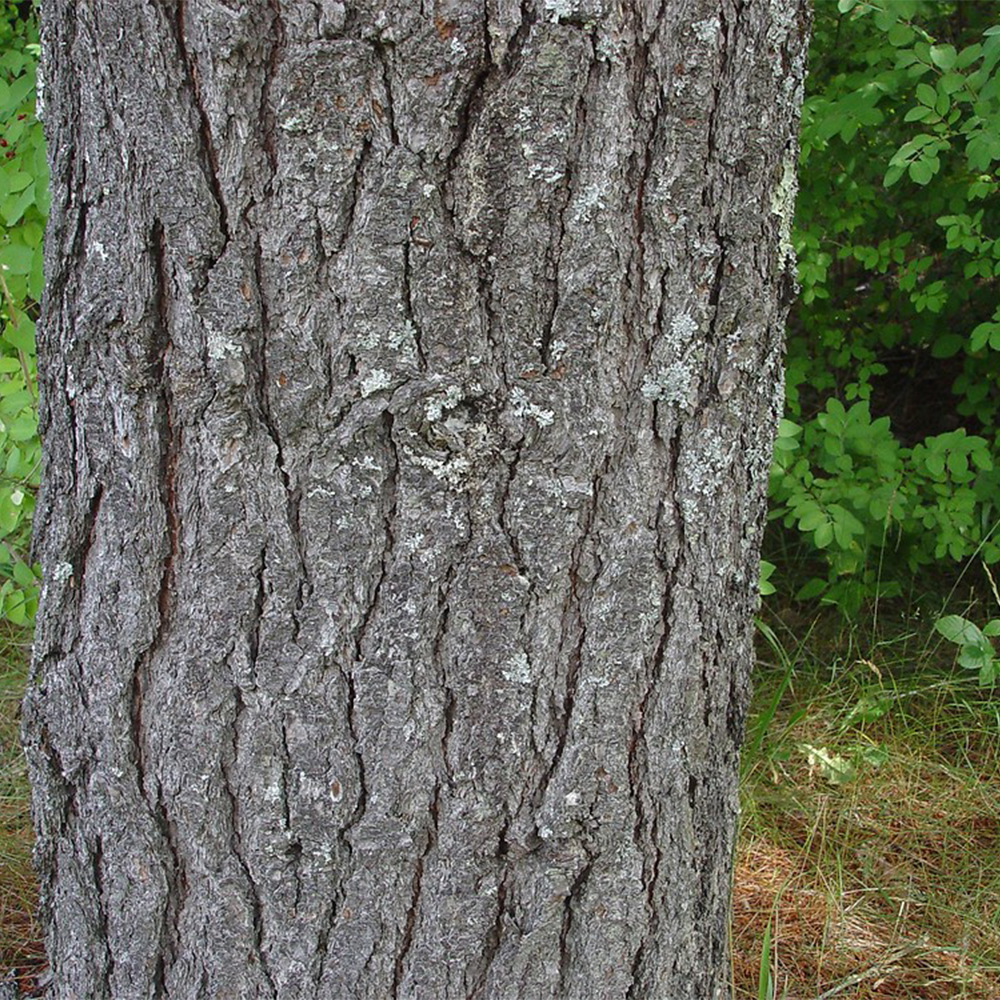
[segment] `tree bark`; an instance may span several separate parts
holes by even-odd
[[[45,581],[24,718],[54,999],[198,998],[703,1000],[728,996],[727,920],[737,769],[751,658],[750,631],[772,433],[781,404],[781,339],[794,266],[788,240],[808,16],[804,0],[424,0],[42,0],[45,115],[53,189],[40,353],[45,464],[35,535]]]

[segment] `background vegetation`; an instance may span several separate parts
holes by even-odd
[[[1000,8],[992,3],[915,0],[817,0],[808,92],[803,114],[800,187],[795,234],[802,294],[790,320],[786,415],[781,424],[771,482],[771,518],[763,567],[757,692],[743,759],[743,820],[735,879],[732,935],[734,995],[739,998],[983,998],[1000,997],[1000,707],[993,636],[1000,634],[1000,599],[989,568],[1000,561],[1000,106]],[[35,991],[43,964],[35,921],[27,793],[15,722],[40,574],[29,555],[30,522],[39,475],[33,330],[42,286],[41,240],[48,201],[43,141],[35,110],[36,27],[29,4],[0,0],[0,620],[0,969],[16,969],[23,988]]]
[[[771,485],[773,531],[769,551],[778,568],[772,578],[796,600],[835,603],[849,619],[877,597],[904,594],[925,569],[944,569],[975,557],[991,565],[1000,559],[1000,471],[998,465],[1000,394],[1000,298],[1000,207],[995,166],[1000,154],[1000,15],[993,3],[945,3],[922,0],[846,0],[816,3],[811,68],[803,114],[800,186],[794,239],[803,294],[791,320],[787,367],[787,412],[779,433]]]

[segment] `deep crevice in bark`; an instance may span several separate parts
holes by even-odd
[[[173,19],[167,18],[175,38],[179,60],[184,72],[198,121],[206,178],[218,210],[219,227],[222,235],[222,245],[216,258],[221,256],[230,240],[229,213],[219,176],[218,157],[212,135],[211,123],[201,95],[201,88],[197,63],[189,54],[185,36],[185,21],[187,10],[187,0],[176,0]]]
[[[104,490],[103,483],[98,483],[92,495],[83,527],[81,532],[83,539],[76,561],[74,573],[81,591],[84,585],[88,558],[96,537],[97,523]]]
[[[429,807],[430,828],[426,831],[427,842],[422,852],[416,859],[411,887],[411,896],[399,945],[394,958],[391,996],[392,1000],[397,1000],[403,981],[407,960],[413,941],[415,928],[419,917],[424,870],[427,857],[437,844],[440,801],[440,785],[436,783]]]
[[[382,81],[386,98],[386,105],[385,109],[391,142],[393,146],[400,146],[400,140],[396,125],[392,87],[392,46],[381,40],[374,40],[372,44],[374,51],[382,69]]]
[[[263,918],[263,907],[255,877],[247,860],[242,839],[241,824],[240,793],[235,783],[233,770],[239,764],[239,746],[241,722],[245,709],[241,691],[238,685],[233,688],[234,702],[232,717],[228,724],[229,744],[227,755],[231,755],[231,762],[224,759],[220,762],[223,781],[222,786],[229,803],[230,845],[232,854],[244,876],[246,893],[250,908],[253,938],[253,951],[249,960],[258,965],[274,999],[278,998],[278,990],[269,967],[269,962],[263,946],[264,931]]]
[[[266,66],[260,91],[260,102],[258,110],[258,125],[261,137],[261,141],[270,170],[270,174],[265,187],[265,193],[268,197],[272,194],[273,182],[277,172],[277,157],[274,132],[274,120],[270,105],[270,92],[278,73],[278,68],[285,41],[284,24],[281,9],[281,0],[266,0],[272,16],[271,30],[273,34],[273,41],[267,57]]]
[[[565,987],[571,968],[571,957],[569,947],[569,938],[572,930],[574,917],[573,910],[574,904],[583,892],[591,873],[594,863],[592,858],[588,858],[572,883],[566,896],[563,901],[563,910],[558,944],[559,952],[559,988],[564,996]]]
[[[411,283],[412,279],[411,242],[408,240],[402,244],[403,263],[402,280],[404,318],[412,325],[416,353],[421,371],[427,371],[427,361],[423,347],[423,332],[415,314],[413,302]],[[411,222],[411,232],[413,227]]]

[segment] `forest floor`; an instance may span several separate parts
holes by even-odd
[[[975,673],[955,667],[955,649],[933,631],[933,617],[880,615],[866,625],[846,625],[836,611],[813,612],[810,618],[788,608],[766,613],[759,629],[757,683],[743,756],[741,829],[737,847],[732,924],[734,1000],[840,1000],[998,1000],[1000,992],[1000,705],[994,691],[978,689]],[[761,974],[762,955],[770,967],[770,985]],[[959,609],[977,621],[976,610]]]
[[[790,607],[766,612],[759,628],[756,688],[743,758],[742,819],[735,869],[732,926],[733,1000],[998,1000],[1000,985],[1000,702],[954,666],[954,647],[936,642],[930,621],[905,618],[878,629],[846,625],[835,611],[814,612],[810,618]],[[18,745],[18,705],[25,678],[24,635],[0,634],[0,970],[14,969],[25,991],[34,986],[44,969],[30,861],[31,828],[23,758]],[[762,956],[772,979],[761,984]]]
[[[34,987],[45,966],[44,952],[35,913],[37,898],[36,884],[31,866],[32,833],[25,763],[19,740],[19,708],[26,677],[26,665],[29,634],[0,626],[0,977],[12,969],[23,991]]]

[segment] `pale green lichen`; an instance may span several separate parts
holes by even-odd
[[[697,39],[705,44],[713,42],[717,38],[721,25],[720,21],[718,17],[713,16],[693,24],[692,29]]]
[[[215,330],[209,330],[206,340],[206,346],[208,357],[214,361],[220,361],[228,357],[233,357],[242,353],[239,345],[225,338],[222,334]]]
[[[458,385],[451,385],[441,394],[432,398],[426,405],[425,412],[429,421],[439,421],[445,411],[454,409],[463,398],[462,390]]]
[[[516,386],[511,392],[510,399],[515,416],[528,417],[535,420],[540,427],[550,426],[554,421],[554,412],[540,407],[530,402],[524,390]]]
[[[736,441],[724,439],[716,430],[709,427],[702,430],[696,438],[692,451],[685,455],[682,464],[683,485],[679,497],[680,508],[687,524],[701,524],[705,522],[710,505],[706,503],[722,488],[732,462]]]
[[[416,354],[416,336],[417,332],[414,325],[410,320],[406,320],[402,327],[390,331],[387,336],[388,346],[393,350],[401,351],[405,346],[406,350],[404,353]]]
[[[795,155],[790,149],[785,154],[782,164],[782,172],[780,180],[772,192],[771,203],[771,210],[779,219],[779,270],[789,270],[794,272],[797,261],[796,253],[791,240],[791,233],[798,185]]]
[[[416,465],[427,470],[436,478],[444,481],[456,489],[460,489],[465,485],[473,466],[467,457],[456,455],[444,459],[429,455],[422,455],[405,445],[402,452]]]
[[[544,10],[547,20],[551,23],[556,23],[562,18],[571,16],[574,12],[574,5],[573,0],[544,0]]]
[[[373,369],[362,379],[360,388],[363,397],[367,397],[387,387],[391,384],[391,377],[388,373],[381,369]]]
[[[505,679],[512,683],[525,684],[531,683],[532,675],[530,661],[525,652],[519,651],[510,657],[503,666],[502,673]]]
[[[640,392],[649,401],[663,401],[686,406],[690,404],[694,380],[695,365],[700,354],[698,347],[699,324],[691,314],[683,313],[674,316],[671,322],[670,331],[665,338],[665,347],[663,354],[672,359],[644,377]]]

